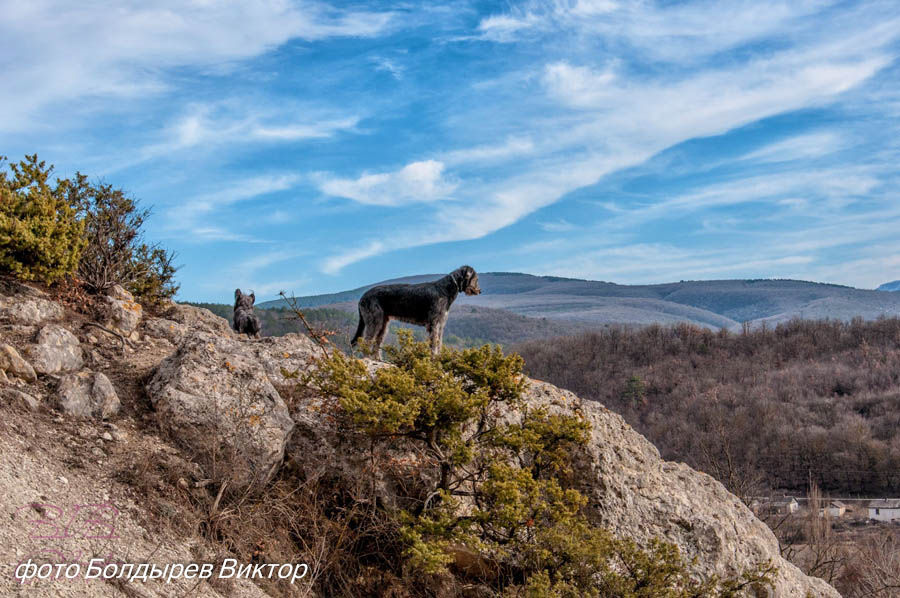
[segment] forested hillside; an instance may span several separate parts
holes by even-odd
[[[598,401],[617,412],[655,444],[667,459],[682,460],[715,476],[737,494],[744,496],[776,487],[803,492],[813,479],[828,493],[896,496],[900,489],[900,318],[868,322],[794,321],[774,327],[737,333],[712,331],[688,325],[634,329],[615,328],[547,341],[526,342],[512,347],[524,357],[528,374]]]

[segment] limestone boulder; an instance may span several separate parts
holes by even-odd
[[[40,400],[32,395],[14,388],[7,387],[0,389],[0,397],[2,397],[3,401],[12,404],[25,408],[31,411],[37,411],[40,407]]]
[[[591,423],[591,438],[575,463],[575,479],[580,480],[580,490],[588,500],[588,512],[596,522],[618,534],[645,544],[656,537],[676,544],[688,560],[696,558],[693,569],[703,575],[733,576],[759,563],[770,562],[778,567],[774,598],[805,597],[839,598],[839,594],[823,580],[805,575],[796,567],[781,557],[777,540],[771,530],[751,512],[747,506],[711,476],[694,470],[685,464],[665,461],[653,445],[629,426],[621,417],[595,402],[583,401],[573,394],[546,383],[531,381],[528,396],[528,406],[546,405],[554,412],[579,415]]]
[[[35,370],[30,363],[25,360],[13,346],[4,343],[0,345],[0,371],[4,371],[8,375],[17,377],[27,382],[32,382],[36,380],[36,374]]]
[[[165,339],[177,346],[181,344],[187,336],[194,332],[205,332],[231,339],[237,338],[229,321],[204,308],[171,302],[168,310],[160,318],[146,318],[144,322],[144,332],[153,337]]]
[[[259,488],[269,480],[282,462],[285,447],[294,425],[285,403],[270,381],[264,368],[253,353],[247,349],[249,343],[207,332],[193,331],[188,333],[177,350],[157,367],[147,389],[161,428],[202,466],[210,478],[228,481],[233,489]]]
[[[111,382],[104,374],[86,370],[78,373],[69,374],[61,378],[53,400],[56,407],[68,415],[83,417],[93,417],[103,419],[112,417],[118,413],[120,408],[120,401]]]
[[[0,322],[20,326],[28,326],[41,324],[45,322],[58,320],[63,317],[64,311],[61,305],[49,299],[45,293],[31,286],[11,280],[2,280],[0,284]]]
[[[76,371],[82,368],[83,362],[83,353],[78,338],[64,327],[56,324],[49,324],[39,331],[36,338],[36,344],[28,348],[28,356],[34,368],[38,373],[51,375]]]
[[[105,304],[105,325],[122,333],[127,336],[137,329],[143,317],[142,307],[129,292],[119,285],[114,285],[103,299]]]

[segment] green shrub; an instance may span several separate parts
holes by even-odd
[[[50,283],[74,272],[85,244],[83,237],[84,223],[78,216],[76,207],[70,200],[71,181],[57,180],[55,186],[50,186],[49,179],[54,168],[37,159],[37,155],[30,155],[17,164],[10,164],[10,175],[0,170],[0,268],[24,280],[36,280]],[[6,160],[0,157],[0,164]]]
[[[413,441],[423,458],[420,479],[435,479],[434,485],[406,498],[413,507],[385,515],[399,520],[405,568],[413,574],[448,574],[460,550],[479,556],[494,572],[489,581],[497,593],[538,598],[597,596],[681,598],[708,596],[731,596],[751,584],[770,585],[773,568],[766,563],[733,580],[695,579],[675,545],[657,541],[643,549],[591,523],[584,512],[586,499],[571,485],[571,463],[574,452],[589,439],[590,424],[578,415],[556,413],[526,403],[522,360],[518,355],[504,356],[497,346],[444,352],[433,358],[427,344],[400,330],[397,345],[385,348],[391,365],[369,373],[364,363],[335,350],[306,381],[337,399],[343,424],[369,437],[372,444],[393,443],[401,438]],[[503,412],[521,415],[512,421]]]

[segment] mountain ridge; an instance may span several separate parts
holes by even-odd
[[[709,328],[737,329],[744,325],[772,325],[795,318],[848,320],[857,317],[874,320],[880,316],[900,316],[900,297],[872,290],[864,290],[842,285],[787,279],[749,279],[685,281],[647,285],[622,285],[611,282],[505,272],[487,272],[479,275],[483,293],[476,297],[463,297],[454,306],[454,313],[463,305],[506,311],[522,316],[568,322],[588,328],[608,324],[642,325],[686,322]],[[356,312],[355,303],[364,292],[376,284],[421,282],[440,278],[442,274],[427,274],[397,278],[336,293],[298,297],[297,304],[301,307],[332,307],[350,312]],[[259,308],[283,307],[285,302],[279,300],[257,304]]]

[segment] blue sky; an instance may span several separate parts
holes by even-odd
[[[0,152],[15,160],[35,151],[65,177],[79,170],[125,189],[155,211],[146,234],[179,254],[181,299],[228,301],[237,286],[269,299],[282,289],[299,295],[335,291],[405,274],[448,271],[466,262],[483,271],[519,271],[631,283],[746,277],[800,278],[870,288],[900,277],[900,7],[895,0],[880,2],[736,0],[697,2],[603,0],[471,2],[309,2],[297,0],[148,0],[118,1],[0,0]]]

